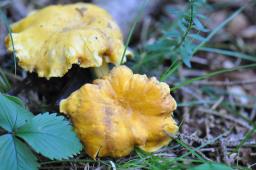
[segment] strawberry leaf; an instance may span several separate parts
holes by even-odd
[[[79,140],[76,135],[73,131],[71,126],[67,120],[62,116],[58,116],[55,114],[44,113],[35,116],[34,118],[27,122],[19,128],[17,129],[16,134],[23,139],[37,152],[51,159],[66,159],[80,152],[82,146]]]
[[[194,167],[189,169],[190,170],[233,170],[232,168],[227,166],[227,165],[222,164],[213,162],[208,162],[210,163],[205,163]]]
[[[36,170],[39,166],[36,158],[31,151],[28,146],[18,139],[17,139],[10,134],[5,134],[7,135],[0,136],[0,169],[7,170]]]
[[[21,106],[9,98],[5,96],[0,93],[0,127],[1,127],[10,132],[12,131],[23,124],[26,121],[30,120],[33,116],[33,114],[25,109],[25,108]]]

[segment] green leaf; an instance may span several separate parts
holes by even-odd
[[[25,109],[15,102],[7,97],[6,97],[0,93],[0,127],[1,127],[10,132],[12,131],[23,124],[26,121],[30,120],[33,116],[33,114]]]
[[[210,39],[222,29],[232,20],[245,9],[245,5],[242,6],[226,19],[213,30],[210,33],[204,40],[193,49],[193,54],[194,54],[209,41],[210,41]]]
[[[197,30],[204,32],[208,32],[209,30],[206,28],[204,26],[200,21],[199,19],[195,18],[194,17],[193,21]]]
[[[5,97],[17,104],[24,108],[26,108],[24,103],[20,98],[6,94],[3,94]]]
[[[17,128],[16,134],[23,139],[37,152],[51,159],[66,159],[80,152],[82,146],[79,140],[76,135],[73,131],[71,126],[67,120],[62,116],[58,116],[55,114],[44,113],[35,116],[34,118],[27,122],[18,129]]]
[[[189,41],[188,39],[181,47],[180,49],[180,53],[182,57],[182,59],[185,65],[190,68],[191,67],[191,63],[190,61],[193,55],[192,52],[192,45]]]
[[[204,37],[199,34],[189,34],[188,36],[198,41],[204,41],[205,39],[205,37]]]
[[[10,83],[5,74],[3,70],[0,68],[0,90],[1,92],[5,92],[9,91],[9,90],[11,87]]]
[[[161,73],[160,80],[160,81],[164,81],[171,75],[176,71],[181,64],[177,59],[176,61],[174,61],[170,67],[162,74]]]
[[[224,49],[219,49],[206,47],[202,47],[198,50],[203,51],[215,53],[221,54],[227,56],[234,57],[250,61],[256,62],[256,56],[252,56],[245,54],[235,51],[226,50]]]
[[[191,170],[234,170],[230,167],[229,167],[226,165],[218,163],[205,163],[198,166],[195,166],[195,167],[188,169]]]
[[[0,136],[0,163],[1,169],[6,170],[36,170],[39,166],[36,158],[31,151],[28,146],[18,139],[17,139],[10,134],[5,134],[7,135]]]
[[[197,81],[209,78],[215,76],[225,73],[226,73],[242,69],[256,68],[256,64],[251,64],[247,65],[244,65],[235,67],[228,69],[223,69],[208,73],[204,75],[197,77],[186,80],[185,80],[182,82],[176,85],[174,86],[176,87],[171,88],[170,91],[174,91],[182,87],[192,83],[196,81]]]

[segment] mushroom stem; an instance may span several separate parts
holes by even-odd
[[[106,64],[105,60],[100,67],[95,67],[93,68],[93,72],[95,76],[95,77],[100,78],[108,74],[109,74],[109,67],[107,62]]]

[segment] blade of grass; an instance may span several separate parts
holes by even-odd
[[[196,152],[196,151],[189,146],[181,140],[180,140],[176,138],[174,138],[175,141],[185,148],[190,152],[191,152],[191,154],[195,156],[200,160],[206,162],[208,161],[206,160],[201,156],[197,153]]]
[[[198,101],[193,101],[187,102],[177,103],[177,107],[191,107],[197,105],[209,104],[213,104],[218,100],[199,100],[201,101],[196,100]]]
[[[256,62],[256,56],[252,56],[244,54],[239,52],[233,51],[228,50],[220,49],[205,47],[202,47],[198,50],[203,51],[204,51],[208,52],[221,54],[227,56],[235,57],[246,60]]]
[[[217,33],[223,28],[232,20],[245,9],[245,5],[244,5],[238,9],[225,20],[218,26],[213,30],[211,32],[202,42],[193,49],[192,54],[194,54],[202,47]]]
[[[0,67],[0,90],[3,94],[4,93],[10,90],[11,86],[11,85],[4,72]]]
[[[162,74],[161,73],[160,80],[160,81],[164,81],[173,73],[178,69],[181,64],[181,62],[180,61],[176,59],[166,71]]]
[[[235,71],[242,69],[256,68],[256,64],[250,64],[248,65],[238,66],[233,68],[227,69],[223,69],[212,72],[209,73],[201,76],[190,79],[180,83],[169,90],[174,91],[180,88],[181,87],[185,86],[194,82],[197,81],[201,80],[215,76],[225,73]]]
[[[194,149],[192,150],[195,152],[214,142],[223,137],[224,136],[226,136],[229,132],[229,131],[227,132],[222,134],[212,139],[205,143]],[[184,154],[172,160],[171,159],[171,163],[179,160],[191,154],[192,152],[193,151],[189,151]]]
[[[14,41],[13,40],[11,26],[10,28],[8,20],[6,16],[3,12],[1,8],[0,9],[0,15],[2,19],[5,24],[8,31],[8,33],[10,36],[12,47],[13,52],[12,55],[13,53],[14,65],[14,70],[16,76],[16,67],[17,69],[16,62],[16,54],[14,45]]]
[[[125,55],[126,52],[130,41],[132,36],[137,24],[142,17],[144,13],[144,11],[147,5],[149,0],[144,0],[143,3],[142,3],[137,16],[136,17],[134,21],[128,34],[128,36],[127,41],[126,41],[124,50],[122,56],[120,63],[120,65],[124,63],[123,62]]]
[[[234,148],[233,153],[237,153],[242,146],[251,138],[252,138],[252,136],[255,132],[256,134],[256,128],[254,128],[252,129],[246,133],[243,139],[242,140],[239,144],[239,145],[236,146],[236,148]]]

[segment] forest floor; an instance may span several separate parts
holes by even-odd
[[[138,27],[132,35],[129,46],[135,52],[135,57],[128,60],[127,64],[136,72],[156,77],[169,84],[171,88],[171,93],[179,106],[173,115],[179,126],[179,131],[170,144],[153,154],[145,153],[137,149],[128,157],[117,159],[108,158],[92,160],[83,152],[73,159],[64,161],[52,161],[40,156],[41,169],[155,169],[188,169],[201,164],[210,162],[226,164],[234,169],[256,169],[256,60],[256,7],[253,1],[239,0],[234,1],[224,0],[209,0],[206,4],[200,1],[196,3],[183,1],[163,1],[158,8],[157,13],[150,13],[139,19]],[[9,84],[4,84],[6,80],[1,79],[1,91],[20,97],[33,113],[50,112],[59,112],[56,106],[59,100],[70,94],[70,89],[78,89],[86,80],[79,80],[79,82],[73,80],[74,75],[78,76],[84,74],[88,70],[75,67],[66,75],[62,78],[55,78],[48,80],[39,77],[34,73],[27,73],[18,66],[16,76],[14,72],[14,62],[12,54],[6,52],[4,44],[4,38],[7,34],[6,24],[1,20],[0,31],[0,57],[1,75],[7,77]],[[0,3],[2,8],[10,23],[14,22],[26,16],[28,12],[52,4],[50,0],[26,1],[21,0],[10,2],[6,0]],[[57,0],[60,4],[77,2],[70,0]]]

